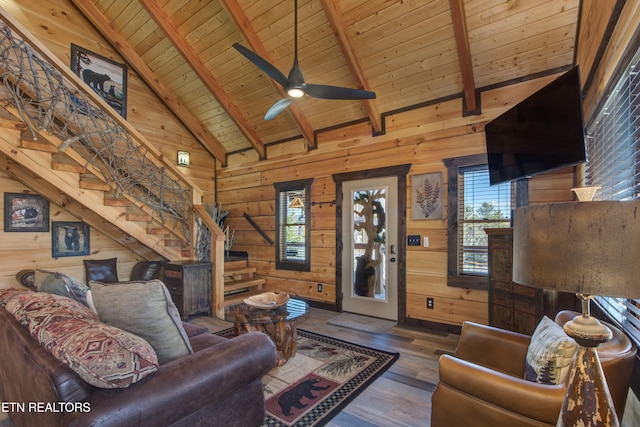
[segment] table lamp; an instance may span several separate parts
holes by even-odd
[[[612,335],[610,329],[590,315],[590,300],[595,296],[630,298],[640,297],[640,200],[628,201],[581,201],[534,205],[516,209],[514,217],[513,280],[517,283],[534,287],[576,293],[582,304],[582,315],[565,324],[564,331],[579,344],[575,361],[570,373],[569,382],[557,426],[619,426],[619,421],[614,408],[596,350],[598,345],[609,340]],[[577,190],[579,194],[590,190]]]

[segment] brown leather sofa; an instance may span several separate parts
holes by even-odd
[[[262,378],[276,363],[275,346],[265,334],[249,333],[229,340],[209,333],[204,328],[185,323],[185,330],[189,336],[194,353],[161,365],[158,371],[127,388],[113,389],[94,388],[82,379],[71,369],[50,355],[10,313],[0,307],[0,399],[8,404],[35,402],[41,405],[39,411],[14,411],[9,414],[15,427],[72,426],[78,427],[97,426],[260,426],[265,414]],[[89,411],[59,412],[59,402],[84,402]],[[47,408],[46,403],[54,405]]]
[[[526,354],[530,340],[529,336],[471,322],[465,322],[454,356],[448,355],[441,356],[439,367],[440,380],[433,394],[431,420],[431,427],[458,426],[490,427],[501,426],[555,426],[566,390],[566,383],[558,385],[546,385],[524,380]],[[625,334],[609,324],[614,338],[598,347],[598,353],[619,419],[622,418],[637,349]],[[562,311],[555,318],[556,323],[562,325],[579,313]]]

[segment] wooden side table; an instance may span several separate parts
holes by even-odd
[[[183,320],[194,314],[203,313],[211,314],[211,298],[212,272],[211,263],[203,263],[192,261],[182,261],[180,262],[172,262],[164,264],[164,271],[163,280],[169,291],[173,301],[180,313]]]
[[[306,302],[296,299],[290,299],[285,305],[271,309],[265,309],[252,306],[242,303],[235,304],[225,307],[225,320],[233,322],[236,335],[256,331],[265,333],[270,337],[276,346],[278,358],[277,366],[282,366],[291,358],[295,356],[297,349],[297,331],[296,320],[307,314],[309,307]]]

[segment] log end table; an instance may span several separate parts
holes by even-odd
[[[269,309],[261,308],[242,303],[233,304],[225,307],[225,320],[233,322],[236,335],[256,331],[262,332],[268,335],[276,345],[278,361],[277,366],[283,366],[288,359],[295,356],[297,348],[296,342],[297,334],[296,321],[308,313],[309,307],[307,303],[298,299],[291,298],[286,304],[279,307]]]

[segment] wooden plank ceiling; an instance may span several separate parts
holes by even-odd
[[[237,42],[257,53],[287,75],[293,63],[294,43],[294,0],[72,0],[76,5],[204,145],[221,163],[226,164],[226,156],[237,151],[254,150],[263,159],[266,145],[299,137],[310,149],[316,146],[314,132],[356,121],[368,121],[376,133],[383,130],[382,114],[454,96],[464,100],[467,113],[478,113],[482,107],[476,102],[476,90],[568,66],[573,63],[580,0],[298,0],[298,57],[306,82],[375,91],[376,99],[363,101],[323,100],[307,96],[294,100],[290,107],[270,122],[262,119],[270,106],[287,95],[280,86],[231,46]]]

